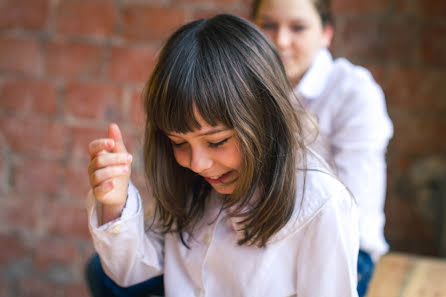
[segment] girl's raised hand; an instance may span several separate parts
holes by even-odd
[[[127,151],[125,147],[119,127],[115,124],[110,124],[108,131],[108,138],[98,139],[92,141],[89,145],[88,150],[91,158],[88,169],[89,179],[92,190],[96,200],[102,203],[102,224],[119,217],[126,202],[128,186],[130,178],[132,157]]]

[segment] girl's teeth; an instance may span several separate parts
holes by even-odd
[[[218,175],[220,176],[215,176],[209,178],[215,180],[221,177],[223,175]]]

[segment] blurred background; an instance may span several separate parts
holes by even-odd
[[[25,296],[88,296],[83,277],[84,264],[93,251],[86,223],[85,196],[88,189],[87,168],[88,163],[87,144],[96,137],[106,137],[108,123],[116,122],[121,126],[130,151],[134,154],[133,179],[140,188],[144,186],[141,162],[141,150],[143,117],[140,100],[140,93],[155,64],[157,52],[168,35],[185,22],[225,12],[248,17],[250,0],[0,0],[0,296],[8,297]],[[391,250],[429,256],[446,257],[446,0],[333,0],[333,8],[336,15],[336,34],[332,49],[335,56],[345,56],[354,62],[368,68],[385,91],[389,113],[396,128],[388,150],[388,190],[386,206],[386,234]]]

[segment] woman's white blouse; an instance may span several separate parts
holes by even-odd
[[[159,236],[153,233],[144,221],[149,222],[153,212],[153,202],[143,211],[141,199],[136,188],[131,184],[129,188],[127,204],[120,218],[101,226],[97,225],[99,209],[90,190],[88,197],[89,226],[95,248],[100,256],[101,262],[107,274],[117,283],[122,286],[129,286],[146,280],[157,275],[164,274],[166,296],[190,297],[194,296],[225,297],[297,296],[302,297],[346,297],[357,296],[356,286],[357,282],[356,269],[359,244],[358,223],[358,214],[355,202],[345,187],[324,168],[319,158],[313,156],[309,166],[312,170],[307,171],[305,179],[305,197],[301,199],[304,178],[302,173],[298,173],[298,191],[295,210],[288,224],[272,237],[265,248],[238,245],[237,240],[242,237],[237,231],[238,227],[236,219],[227,217],[224,211],[220,212],[220,202],[223,197],[215,192],[211,195],[205,214],[192,239],[188,240],[189,248],[182,244],[178,235],[170,234]]]
[[[386,188],[386,165],[385,156],[388,143],[393,134],[393,128],[392,123],[387,113],[384,95],[382,90],[373,79],[369,71],[362,67],[351,64],[348,60],[341,58],[334,60],[327,49],[322,48],[317,54],[312,64],[300,82],[295,88],[295,92],[309,110],[316,118],[320,128],[318,142],[312,146],[334,169],[340,179],[350,189],[358,203],[360,214],[360,248],[370,253],[375,261],[388,250],[388,245],[385,240],[384,235],[385,216],[384,211]]]

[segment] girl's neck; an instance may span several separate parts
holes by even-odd
[[[294,77],[289,77],[288,80],[290,84],[290,85],[293,89],[298,85],[301,80],[303,76],[304,75],[301,75],[296,77],[292,78]]]

